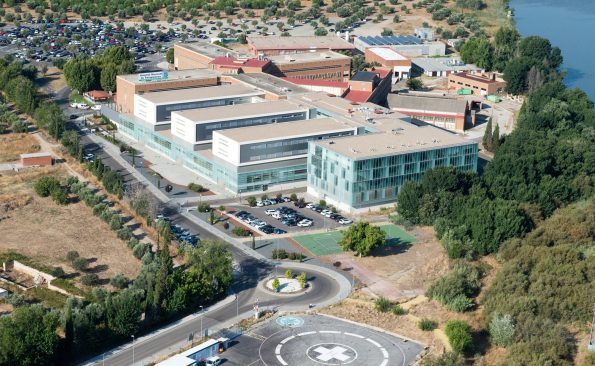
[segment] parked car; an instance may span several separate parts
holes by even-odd
[[[302,227],[309,227],[313,225],[313,223],[312,221],[307,219],[303,219],[297,223],[297,226]]]
[[[344,219],[340,219],[339,222],[342,225],[348,225],[352,223],[352,222],[353,221],[346,218],[342,218]]]
[[[278,212],[277,210],[273,209],[267,209],[266,211],[265,209],[265,214],[269,216],[273,215],[274,213]]]
[[[263,201],[257,201],[256,204],[257,207],[263,207],[265,205]]]
[[[100,111],[101,109],[101,105],[95,105],[90,108],[95,111]]]
[[[288,233],[284,230],[279,228],[275,228],[273,231],[274,234],[283,234]]]
[[[307,203],[305,207],[309,209],[313,209],[315,206],[315,204],[313,203]]]

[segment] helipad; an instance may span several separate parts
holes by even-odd
[[[269,366],[317,366],[324,365],[333,366],[338,365],[397,366],[406,365],[415,360],[415,356],[422,350],[422,346],[414,342],[407,342],[397,337],[361,326],[322,316],[308,316],[300,317],[302,325],[296,328],[285,324],[293,324],[292,317],[282,317],[264,327],[258,333],[265,338],[259,349],[259,354],[262,364]]]

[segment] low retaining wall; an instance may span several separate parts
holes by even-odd
[[[14,259],[12,262],[11,268],[17,271],[22,272],[33,277],[35,282],[38,284],[45,283],[50,290],[58,292],[67,296],[76,296],[63,289],[53,285],[51,283],[56,277],[26,265]],[[43,281],[39,281],[40,277]],[[23,286],[19,286],[17,283],[17,286],[21,287]]]

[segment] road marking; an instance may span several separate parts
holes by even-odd
[[[383,353],[384,358],[387,359],[389,357],[388,353],[386,349],[381,347],[381,349],[380,347],[382,353]]]
[[[324,331],[319,331],[319,333],[324,334],[339,334],[342,332],[338,331],[328,331],[322,330]]]
[[[322,361],[327,362],[331,360],[335,359],[341,362],[344,362],[352,358],[344,353],[348,350],[340,346],[336,346],[331,349],[321,346],[318,347],[313,350],[320,354],[316,358]]]
[[[365,337],[357,334],[345,332],[344,334],[350,336],[362,339],[366,338]]]
[[[316,331],[313,331],[309,332],[305,332],[297,334],[297,336],[301,336],[314,334],[318,333]]]
[[[282,365],[287,366],[288,366],[288,365],[280,355],[278,355],[276,356],[278,360]]]
[[[388,363],[388,359],[384,359],[384,361],[379,365],[382,366],[386,366]]]
[[[276,355],[280,355],[281,347],[282,349],[282,344],[278,344],[276,348],[275,353]]]
[[[296,338],[294,337],[296,336],[291,336],[287,338],[286,338],[280,342],[280,344],[284,344],[292,339]]]
[[[367,341],[373,344],[379,348],[383,347],[377,342],[369,338],[366,338]]]

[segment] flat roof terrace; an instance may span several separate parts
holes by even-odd
[[[424,123],[413,124],[393,118],[391,122],[392,130],[378,133],[372,133],[351,137],[347,137],[314,142],[318,145],[354,160],[363,160],[378,157],[387,156],[420,151],[431,150],[453,146],[473,144],[475,142],[462,138],[455,134]]]
[[[176,46],[187,49],[187,50],[199,53],[211,58],[222,57],[230,56],[231,57],[239,58],[245,56],[241,53],[233,50],[218,46],[214,44],[205,42],[195,42],[193,43],[177,43]]]
[[[204,100],[212,100],[236,97],[262,96],[265,94],[262,91],[254,87],[250,87],[243,85],[221,85],[219,86],[215,86],[165,91],[145,93],[139,96],[142,98],[157,105],[164,104],[183,103]]]
[[[216,131],[215,132],[239,143],[256,142],[271,140],[276,140],[289,139],[302,136],[306,136],[331,132],[353,130],[358,126],[333,118],[316,118],[318,119],[303,120],[280,124],[269,124],[250,127],[238,128]]]
[[[148,84],[163,83],[184,80],[203,79],[218,78],[220,74],[212,70],[202,69],[193,69],[191,70],[167,71],[168,76],[167,79],[160,80],[142,81],[139,80],[139,73],[133,74],[118,75],[117,77],[136,84]]]
[[[328,60],[350,60],[350,57],[336,52],[330,51],[324,52],[311,52],[303,53],[287,54],[271,56],[267,56],[266,58],[277,64],[281,65],[288,64],[304,62],[318,62]]]
[[[265,37],[248,37],[248,41],[256,50],[298,50],[321,49],[354,49],[355,46],[339,37],[335,36],[302,36],[282,37],[269,36]]]
[[[276,101],[238,104],[233,105],[203,108],[172,112],[197,124],[237,119],[243,119],[257,116],[278,115],[293,112],[301,112],[309,110],[306,106],[298,106],[297,104],[283,100],[281,101]]]

